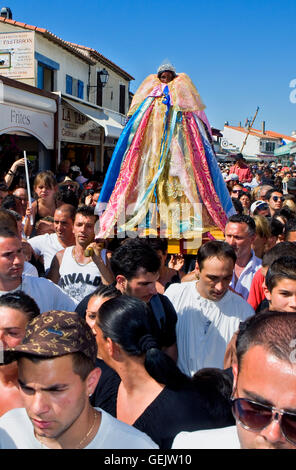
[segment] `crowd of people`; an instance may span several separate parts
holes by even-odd
[[[296,164],[292,157],[286,167],[279,163],[248,165],[239,153],[232,164],[220,163],[220,168],[236,212],[225,222],[224,241],[211,240],[201,245],[194,260],[186,255],[168,255],[168,239],[150,238],[95,239],[95,226],[99,219],[94,210],[101,190],[97,182],[71,175],[68,163],[63,162],[56,177],[51,171],[40,171],[32,182],[33,203],[29,207],[26,187],[13,184],[16,167],[24,163],[22,159],[15,162],[0,184],[0,448],[176,449],[215,448],[296,448],[296,402],[294,388],[296,381]]]

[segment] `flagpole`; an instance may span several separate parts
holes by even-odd
[[[28,169],[27,159],[26,152],[25,150],[24,153],[25,170],[26,178],[27,190],[29,207],[31,210],[32,206],[31,198],[30,183]],[[33,217],[31,213],[30,220],[31,225],[33,225]]]

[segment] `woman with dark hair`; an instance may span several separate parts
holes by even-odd
[[[243,214],[243,207],[241,202],[238,198],[234,197],[232,197],[232,202],[235,209],[236,213],[241,214]]]
[[[241,203],[243,207],[243,213],[247,215],[250,215],[250,209],[252,201],[250,192],[240,191],[238,197],[238,198]]]
[[[113,285],[100,284],[97,289],[81,302],[84,302],[85,307],[85,319],[88,324],[94,333],[96,334],[95,326],[97,317],[97,313],[102,304],[109,299],[121,296],[121,292]],[[76,312],[80,314],[79,309],[81,312],[82,303],[77,311],[76,307]],[[98,351],[98,358],[99,356],[99,349]]]
[[[14,347],[21,343],[24,336],[27,323],[41,313],[36,303],[32,298],[21,291],[5,294],[0,297],[0,347],[4,349]],[[18,384],[18,376],[17,363],[13,362],[7,365],[1,365],[0,361],[0,416],[13,408],[22,407],[23,405],[19,391]]]
[[[107,378],[104,384],[104,372],[100,382],[100,386],[92,397],[93,404],[102,408],[118,419],[131,425],[146,433],[162,448],[170,448],[174,436],[181,430],[205,429],[213,426],[213,422],[190,378],[181,373],[172,359],[159,349],[148,322],[149,314],[147,304],[138,299],[123,295],[104,302],[99,309],[95,326],[96,332],[96,338],[101,357],[114,371],[113,375],[107,374]]]

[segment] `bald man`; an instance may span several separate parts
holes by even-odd
[[[53,258],[57,252],[75,244],[75,240],[73,232],[73,224],[76,210],[75,207],[69,204],[63,204],[57,208],[54,214],[54,227],[55,233],[46,233],[43,235],[36,236],[28,240],[33,249],[35,255],[43,257],[44,269],[46,274],[50,266]]]

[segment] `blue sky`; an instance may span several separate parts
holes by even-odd
[[[52,0],[48,2],[37,0],[8,0],[4,5],[10,7],[15,20],[45,28],[63,39],[92,47],[120,66],[135,78],[131,85],[131,91],[135,91],[145,77],[156,70],[164,59],[169,59],[179,72],[185,72],[191,77],[207,107],[206,112],[212,127],[223,128],[225,120],[233,125],[252,117],[259,105],[259,110],[254,126],[261,128],[261,122],[265,120],[267,129],[290,135],[292,130],[296,130],[296,104],[291,103],[289,83],[296,78],[295,53],[295,28],[296,0],[162,0],[87,0],[83,2],[75,0]]]

